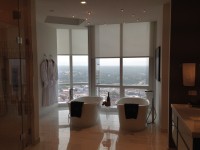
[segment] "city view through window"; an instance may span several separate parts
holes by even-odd
[[[100,59],[96,59],[96,87],[97,95],[102,96],[105,100],[109,91],[111,99],[111,104],[115,104],[116,100],[117,100],[121,97],[120,94],[120,59],[118,58],[98,58]],[[148,86],[149,82],[149,59],[147,58],[123,58],[123,73],[122,77],[123,81],[123,85],[122,87],[124,90],[124,96],[130,97],[131,96],[137,96],[145,98],[146,96],[145,89],[141,88],[144,86]],[[109,85],[115,87],[108,87]],[[140,89],[137,88],[139,85]]]
[[[88,56],[72,56],[73,62],[73,66],[72,64],[73,70],[73,79],[70,76],[70,57],[67,55],[63,55],[58,57],[58,102],[68,102],[70,98],[69,91],[70,93],[70,88],[73,88],[73,98],[89,95],[88,82]],[[149,85],[149,58],[123,58],[123,73],[122,77],[123,81],[124,96],[135,96],[146,97],[145,91],[145,87]],[[116,100],[120,98],[120,58],[97,58],[96,61],[96,94],[103,97],[105,99],[108,92],[110,92],[111,102],[114,104]],[[71,84],[70,79],[73,80],[71,87],[70,84]]]
[[[89,94],[88,85],[88,56],[72,56],[72,66],[73,72],[71,77],[70,64],[70,59],[69,55],[58,55],[58,98],[58,102],[62,103],[63,102],[68,102],[70,99],[70,89],[73,89],[73,98],[81,97],[82,96],[86,96]],[[71,86],[69,85],[72,84]]]

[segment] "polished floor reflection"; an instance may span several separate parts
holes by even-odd
[[[138,132],[131,132],[123,131],[119,130],[119,122],[117,113],[111,113],[107,114],[105,113],[101,113],[100,118],[100,123],[97,125],[89,128],[81,129],[70,129],[68,117],[68,110],[59,108],[47,116],[41,117],[40,124],[40,134],[41,142],[33,147],[28,148],[28,150],[134,150],[132,149],[139,150],[168,150],[167,143],[167,133],[161,132],[157,129],[155,124],[150,124],[145,130]]]

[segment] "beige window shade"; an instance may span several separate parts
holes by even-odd
[[[88,54],[88,30],[86,29],[61,29],[57,29],[57,54],[78,54],[76,55]],[[70,30],[71,30],[71,36],[70,34]],[[72,49],[70,53],[70,48]],[[70,41],[71,38],[71,43]]]
[[[137,56],[141,57],[145,56],[149,56],[150,50],[150,22],[144,22],[142,23],[131,23],[123,24],[123,57],[128,57],[132,56],[137,57]]]
[[[86,29],[72,29],[72,54],[88,54],[88,30]]]
[[[57,29],[57,54],[69,54],[70,52],[69,36],[69,29]]]
[[[120,25],[118,24],[114,24],[110,25],[101,25],[95,26],[95,57],[119,57],[120,55]]]

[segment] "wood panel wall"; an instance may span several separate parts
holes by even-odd
[[[169,146],[173,148],[173,144],[171,132],[172,131],[171,124],[171,103],[188,103],[190,99],[195,99],[200,101],[200,76],[199,72],[200,68],[200,11],[198,1],[193,0],[189,1],[186,0],[182,1],[171,0],[171,20],[170,53],[170,65],[169,98]],[[196,85],[193,87],[184,87],[182,77],[182,63],[188,63],[186,62],[197,63],[197,76]],[[192,97],[188,95],[189,90],[197,90],[197,96]]]

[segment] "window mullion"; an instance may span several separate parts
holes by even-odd
[[[69,33],[69,41],[70,53],[69,51],[70,55],[69,53],[70,59],[70,88],[72,91],[73,87],[73,66],[72,53],[72,31],[70,28]],[[71,98],[73,99],[72,96]],[[73,94],[72,95],[73,97]]]
[[[120,24],[120,97],[124,97],[124,93],[123,82],[123,24]]]

